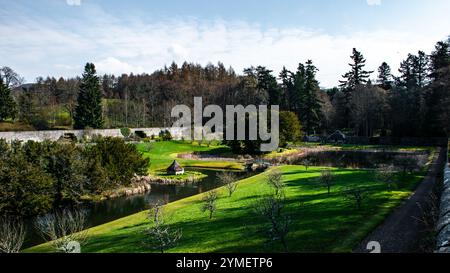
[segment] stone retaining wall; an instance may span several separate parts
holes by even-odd
[[[79,140],[85,136],[100,135],[106,137],[116,137],[123,138],[120,129],[96,129],[92,130],[65,130],[43,131],[35,131],[13,132],[0,132],[0,139],[4,139],[8,142],[15,140],[43,142],[41,141],[47,140],[56,141],[62,137],[69,134],[74,135]],[[137,131],[143,132],[149,137],[153,136],[158,136],[162,130],[170,130],[172,137],[176,140],[181,140],[183,135],[183,128],[135,128],[130,130],[133,134]]]
[[[444,172],[444,184],[440,207],[440,216],[437,225],[437,233],[438,231],[437,240],[437,252],[444,253],[450,253],[450,165],[447,163]]]

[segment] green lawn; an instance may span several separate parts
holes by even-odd
[[[290,215],[292,221],[287,241],[290,252],[348,252],[384,219],[390,211],[411,194],[417,183],[423,179],[424,173],[406,176],[397,190],[389,192],[386,185],[376,182],[374,172],[367,170],[333,169],[336,184],[332,189],[332,193],[328,196],[326,189],[317,184],[317,178],[323,168],[316,167],[306,170],[301,166],[284,166],[279,168],[284,174],[283,178],[286,186],[286,213]],[[266,174],[261,174],[240,182],[237,190],[231,198],[227,197],[225,189],[220,189],[220,198],[217,204],[218,210],[213,219],[209,220],[208,215],[200,210],[202,194],[168,204],[165,208],[166,214],[171,215],[169,223],[175,228],[182,228],[183,236],[177,247],[168,252],[191,253],[218,252],[222,253],[237,252],[278,252],[282,250],[281,245],[266,246],[263,235],[259,232],[264,225],[262,219],[256,216],[252,207],[259,199],[270,192],[265,180]],[[90,229],[90,241],[83,248],[83,252],[152,252],[142,242],[145,235],[141,232],[146,228],[146,211]],[[357,210],[352,202],[343,199],[341,192],[346,186],[357,186],[366,188],[368,195],[361,211]],[[40,245],[25,252],[46,252],[50,250],[47,245]]]
[[[177,159],[177,154],[196,152],[207,152],[213,154],[220,154],[228,152],[228,148],[224,146],[214,146],[208,147],[204,145],[202,146],[196,143],[192,144],[187,142],[177,141],[164,141],[166,142],[142,143],[137,145],[139,151],[142,152],[145,157],[149,157],[151,161],[149,171],[154,173],[159,170],[165,170],[173,161],[175,159],[184,167],[212,168],[219,169],[224,169],[239,170],[243,168],[241,164],[235,162],[205,161],[182,159]]]

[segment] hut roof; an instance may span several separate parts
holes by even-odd
[[[174,161],[167,169],[168,172],[179,172],[184,170],[179,163],[175,160]]]
[[[332,134],[329,137],[328,135],[328,139],[346,139],[345,133],[344,135],[341,131],[338,130]]]

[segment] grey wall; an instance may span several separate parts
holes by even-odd
[[[95,135],[100,135],[106,137],[123,137],[119,129],[102,129],[98,130],[71,130],[49,131],[36,131],[14,132],[0,132],[0,139],[4,139],[8,142],[15,140],[28,141],[30,140],[34,141],[39,142],[46,140],[50,140],[55,141],[59,139],[66,134],[73,134],[79,139],[86,135],[88,136]],[[158,136],[161,130],[169,130],[175,140],[181,140],[182,138],[183,128],[135,128],[130,130],[134,133],[136,131],[142,131],[146,133],[149,137],[153,135]]]
[[[449,164],[447,164],[444,173],[444,188],[441,199],[440,212],[440,217],[437,226],[437,230],[438,234],[437,239],[437,251],[444,253],[450,253],[450,169]]]
[[[448,160],[449,158],[447,157],[447,163],[444,169],[444,177],[443,190],[441,198],[440,209],[440,213],[439,218],[436,229],[437,231],[437,252],[444,253],[450,253],[450,163]],[[448,140],[447,153],[449,152],[450,146],[450,140]]]

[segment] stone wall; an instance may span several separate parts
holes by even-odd
[[[123,137],[119,129],[97,129],[92,130],[66,130],[44,131],[35,131],[13,132],[0,132],[0,139],[5,139],[8,143],[14,140],[29,141],[29,140],[39,142],[46,140],[56,141],[62,137],[69,134],[76,136],[80,140],[85,136],[100,135],[106,137],[117,137],[121,138]],[[135,128],[130,130],[133,134],[137,131],[143,132],[149,137],[153,136],[158,136],[162,130],[170,130],[172,137],[176,140],[180,140],[182,139],[184,128]]]
[[[443,191],[441,199],[440,210],[440,215],[439,220],[437,226],[437,233],[438,231],[437,240],[437,251],[443,253],[450,253],[450,165],[447,163],[444,172],[444,182]]]

